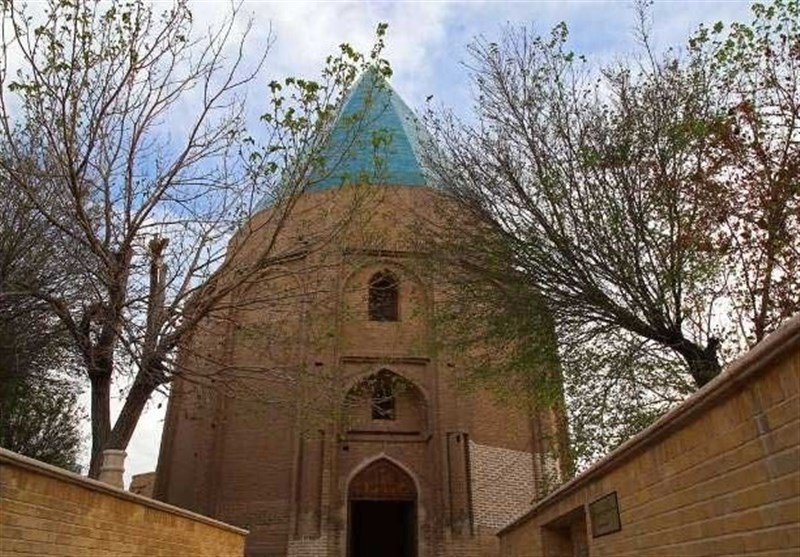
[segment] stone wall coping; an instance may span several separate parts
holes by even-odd
[[[114,487],[99,481],[88,478],[19,454],[0,447],[0,466],[5,465],[17,467],[87,489],[154,509],[202,523],[243,536],[247,535],[249,531],[172,505]]]
[[[720,374],[677,406],[578,475],[538,502],[524,514],[497,532],[498,537],[515,529],[547,508],[643,452],[695,418],[700,413],[740,389],[748,380],[767,369],[791,350],[800,348],[800,314],[796,314],[758,344],[734,361]]]

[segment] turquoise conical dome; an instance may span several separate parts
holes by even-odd
[[[337,117],[322,146],[321,155],[321,168],[312,178],[309,191],[319,191],[355,183],[365,183],[392,186],[425,186],[427,182],[422,162],[421,149],[430,139],[417,117],[377,71],[371,70],[364,73],[349,92]]]

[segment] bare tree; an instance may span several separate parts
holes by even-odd
[[[42,18],[35,18],[13,0],[4,2],[2,93],[0,111],[3,151],[0,167],[7,178],[4,187],[17,188],[49,224],[48,240],[60,257],[60,281],[34,270],[3,292],[4,297],[29,297],[44,302],[67,329],[91,384],[92,458],[88,475],[97,477],[103,449],[125,449],[150,395],[178,375],[188,377],[192,370],[182,369],[175,355],[204,319],[224,316],[229,292],[262,276],[293,247],[281,240],[282,225],[298,197],[319,172],[318,146],[345,93],[360,69],[370,64],[389,71],[378,56],[385,27],[380,27],[377,48],[366,58],[344,45],[339,56],[330,57],[319,81],[294,79],[271,83],[271,107],[262,119],[263,129],[257,140],[245,132],[245,90],[261,71],[270,43],[259,46],[254,60],[247,61],[249,22],[237,36],[238,5],[214,29],[195,29],[186,1],[178,0],[161,14],[144,2],[49,1]],[[256,233],[270,239],[247,265],[235,252],[247,245],[241,236]],[[114,381],[129,380],[121,412],[112,425],[110,403]],[[257,227],[239,228],[264,198],[273,208]],[[226,254],[227,242],[237,230],[241,237]],[[20,63],[16,78],[8,74],[13,60]]]
[[[693,201],[696,182],[692,178],[706,145],[701,141],[687,141],[668,133],[675,122],[702,113],[706,104],[706,86],[671,63],[635,78],[627,67],[606,69],[599,83],[566,46],[566,27],[557,27],[550,38],[533,37],[527,30],[509,30],[501,44],[479,42],[472,46],[480,122],[474,127],[441,120],[436,129],[448,157],[435,166],[439,177],[492,231],[527,281],[544,296],[561,326],[616,326],[673,349],[684,358],[699,385],[718,374],[717,343],[706,331],[687,332],[687,295],[705,286],[705,278],[714,261],[687,240],[707,217]]]
[[[617,443],[722,370],[722,359],[740,351],[741,329],[757,341],[798,308],[796,221],[798,196],[796,2],[778,3],[775,8],[756,9],[755,38],[745,26],[734,27],[732,48],[720,26],[700,37],[689,51],[655,55],[646,43],[642,55],[597,69],[567,47],[568,31],[562,23],[544,38],[527,29],[508,29],[497,43],[481,38],[471,45],[469,68],[475,93],[475,120],[465,122],[449,112],[431,112],[428,119],[439,148],[430,152],[429,164],[437,182],[467,218],[450,219],[451,229],[441,231],[439,251],[464,277],[465,286],[458,293],[469,321],[511,356],[510,371],[523,372],[546,356],[513,340],[546,336],[548,314],[554,322],[571,405],[606,409],[584,423],[582,436],[592,455],[598,456],[597,434],[606,435],[602,449]]]

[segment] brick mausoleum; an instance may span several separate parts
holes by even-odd
[[[420,262],[421,230],[442,214],[434,209],[442,196],[428,186],[420,156],[420,124],[402,100],[379,78],[367,73],[352,90],[324,147],[327,161],[337,161],[297,202],[275,245],[275,207],[267,202],[229,246],[230,256],[249,262],[269,256],[268,274],[235,290],[223,314],[210,318],[181,355],[181,364],[195,375],[175,384],[169,404],[155,487],[156,498],[247,529],[247,556],[413,557],[498,555],[496,532],[530,508],[531,501],[544,490],[544,477],[559,470],[552,415],[543,411],[534,416],[498,401],[486,390],[465,390],[457,381],[467,359],[438,344],[433,333],[433,310],[445,300],[448,284]],[[385,156],[373,157],[376,137],[384,137]]]

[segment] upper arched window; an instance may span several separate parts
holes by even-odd
[[[372,276],[369,283],[369,290],[368,309],[369,319],[375,321],[397,321],[399,316],[398,308],[399,296],[398,282],[395,276],[391,273],[387,271],[382,271]]]

